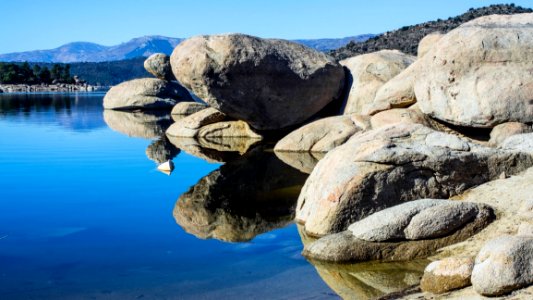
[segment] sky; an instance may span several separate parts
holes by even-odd
[[[513,3],[525,7],[533,7],[533,0],[519,0],[508,2],[485,0],[369,0],[362,1],[352,0],[271,0],[267,1],[241,0],[102,0],[74,1],[70,0],[0,0],[0,53],[4,53],[55,48],[69,42],[84,41],[108,45],[113,45],[128,41],[133,38],[146,35],[160,35],[172,37],[188,37],[201,34],[239,32],[264,37],[291,39],[302,38],[337,38],[368,33],[379,33],[439,18],[443,19],[463,13],[469,9],[499,3]]]

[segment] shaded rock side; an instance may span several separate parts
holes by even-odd
[[[415,95],[422,111],[432,117],[455,125],[485,128],[493,127],[499,124],[512,121],[526,123],[533,121],[533,74],[531,70],[533,66],[533,14],[519,14],[515,15],[495,15],[479,18],[464,24],[442,37],[437,46],[432,48],[421,60],[421,67],[415,83]]]
[[[353,136],[349,141],[329,152],[316,166],[306,183],[299,198],[296,216],[297,221],[305,225],[305,230],[310,234],[318,236],[345,230],[349,225],[377,211],[405,202],[423,198],[438,198],[445,199],[458,194],[472,187],[499,177],[502,172],[511,175],[524,170],[533,164],[533,159],[530,154],[518,151],[505,151],[477,145],[456,136],[436,131],[419,124],[397,124]]]
[[[152,110],[155,109],[166,109],[170,110],[178,101],[193,101],[188,91],[176,82],[170,82],[155,78],[144,78],[142,79],[136,79],[124,82],[111,88],[106,94],[103,101],[103,105],[105,109],[127,110],[142,109]]]
[[[384,50],[346,59],[339,62],[342,65],[349,71],[349,76],[347,82],[349,89],[343,114],[350,114],[355,113],[360,114],[367,111],[367,107],[371,105],[375,97],[377,90],[384,84],[402,71],[415,61],[415,57],[396,50]]]
[[[250,124],[253,128],[263,130],[278,129],[303,122],[339,96],[344,84],[344,69],[327,55],[298,44],[282,40],[266,39],[240,34],[226,34],[224,35],[198,36],[185,40],[177,46],[171,56],[171,62],[173,73],[180,82],[208,104],[235,119],[242,120]]]

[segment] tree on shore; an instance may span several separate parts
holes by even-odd
[[[53,64],[51,71],[47,66],[34,65],[32,68],[28,62],[21,63],[0,63],[0,83],[7,84],[35,84],[66,83],[73,83],[74,80],[70,73],[70,65]]]

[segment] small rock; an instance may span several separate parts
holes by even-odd
[[[170,64],[170,60],[169,56],[163,53],[155,53],[148,57],[144,62],[144,67],[146,71],[158,78],[164,80],[170,81],[175,80],[175,78],[172,72]]]
[[[421,288],[424,292],[428,292],[436,294],[441,294],[453,290],[462,288],[470,285],[470,279],[474,265],[474,260],[469,257],[465,257],[461,258],[457,257],[451,257],[430,263],[426,268],[420,284]]]
[[[489,144],[492,146],[498,146],[502,144],[505,140],[511,136],[518,134],[528,133],[532,132],[532,128],[524,123],[514,122],[508,122],[506,123],[500,124],[494,127],[490,133],[490,137]]]
[[[499,296],[527,286],[533,284],[533,237],[529,236],[502,236],[486,243],[477,256],[473,270],[471,280],[474,290],[480,294],[486,296]]]

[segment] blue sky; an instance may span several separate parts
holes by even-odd
[[[264,37],[291,38],[308,38],[341,37],[369,33],[378,33],[421,22],[458,15],[473,7],[479,7],[503,2],[487,0],[443,0],[439,1],[421,0],[368,0],[364,1],[348,0],[278,0],[263,1],[243,0],[191,0],[187,1],[175,0],[94,0],[90,1],[58,0],[0,0],[0,53],[54,48],[66,43],[76,41],[86,41],[109,45],[117,44],[138,36],[149,35],[162,35],[174,37],[187,37],[200,34],[208,34],[230,32],[240,32]],[[517,0],[512,3],[526,7],[533,7],[533,0]]]

